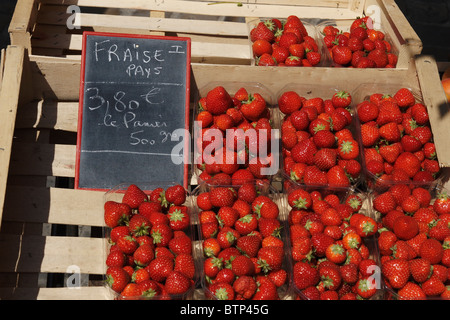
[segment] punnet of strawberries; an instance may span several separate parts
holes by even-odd
[[[191,295],[197,278],[195,256],[193,249],[191,223],[191,207],[187,192],[183,186],[175,184],[168,186],[156,186],[150,191],[145,191],[136,184],[123,184],[106,193],[104,207],[105,236],[108,240],[108,246],[106,254],[106,268],[105,284],[112,289],[117,299],[186,299]]]
[[[278,99],[278,107],[281,113],[280,118],[282,162],[282,171],[290,179],[300,184],[311,185],[341,187],[347,187],[358,184],[360,181],[362,170],[359,141],[356,128],[356,121],[352,107],[352,94],[344,90],[334,90],[330,88],[323,88],[309,94],[310,89],[304,90],[298,86],[288,86],[282,89]]]
[[[354,92],[358,97],[355,102],[360,134],[364,166],[368,179],[368,187],[376,187],[385,183],[412,182],[419,184],[430,184],[440,177],[441,171],[437,160],[436,151],[427,108],[412,90],[405,87],[395,88],[383,93],[383,89],[367,89],[367,85],[363,85]]]
[[[386,39],[386,35],[383,31],[374,29],[372,19],[367,16],[360,18],[356,18],[351,24],[348,30],[343,30],[329,23],[325,23],[320,27],[325,45],[328,49],[333,65],[337,67],[366,68],[395,68],[398,60],[398,55],[394,53],[391,43]]]
[[[244,85],[237,83],[223,83],[202,89],[205,93],[199,99],[194,121],[198,121],[200,128],[200,133],[194,136],[196,147],[194,173],[200,181],[207,181],[212,178],[217,182],[223,185],[231,185],[236,181],[268,180],[268,176],[262,169],[266,167],[270,167],[274,156],[278,158],[278,151],[273,155],[272,150],[272,130],[275,122],[272,104],[272,94],[265,88],[259,85],[248,83]]]
[[[380,256],[381,270],[388,294],[388,298],[406,300],[441,299],[450,300],[450,194],[448,190],[439,186],[435,187],[426,187],[414,185],[395,184],[387,188],[378,190],[372,194],[373,209],[378,215],[379,226],[377,239]]]
[[[287,201],[289,206],[288,221],[292,260],[293,284],[297,299],[306,300],[341,300],[380,299],[381,289],[380,274],[376,252],[375,235],[378,229],[378,225],[367,206],[367,198],[365,194],[356,190],[352,191],[343,189],[335,190],[328,188],[312,188],[299,187],[287,179],[285,183]]]
[[[319,65],[322,61],[322,56],[321,49],[318,44],[314,27],[304,22],[298,17],[294,15],[290,15],[286,20],[282,20],[275,18],[270,18],[256,22],[256,25],[252,26],[250,32],[250,38],[252,46],[252,51],[256,66],[300,66],[309,67]]]
[[[226,300],[277,300],[285,298],[288,293],[290,278],[290,267],[287,253],[289,248],[286,244],[287,232],[285,225],[284,209],[280,202],[280,195],[268,183],[244,183],[238,186],[211,185],[203,183],[193,193],[196,198],[198,225],[202,251],[202,285],[207,299]]]

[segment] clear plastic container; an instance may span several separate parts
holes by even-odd
[[[307,19],[301,19],[302,22],[309,36],[313,38],[318,47],[318,51],[321,55],[321,59],[319,63],[313,67],[323,67],[327,66],[331,63],[328,61],[329,57],[328,51],[322,40],[320,35],[317,31],[317,29],[315,25]],[[254,43],[251,41],[250,32],[253,28],[257,26],[259,22],[264,21],[271,19],[272,18],[255,18],[247,22],[249,36],[248,36],[250,52],[251,60],[251,65],[256,67],[256,61],[255,56],[253,53],[252,45]],[[286,19],[279,19],[284,25]]]
[[[184,294],[166,294],[156,295],[150,298],[145,296],[124,296],[114,291],[106,282],[106,273],[107,267],[105,262],[104,284],[108,292],[108,296],[115,300],[168,300],[185,300],[190,299],[194,296],[196,287],[199,285],[199,272],[197,252],[195,245],[195,228],[194,224],[195,218],[193,213],[192,198],[190,191],[186,190],[186,202],[181,205],[187,207],[190,219],[189,226],[182,230],[191,239],[192,245],[192,256],[194,260],[195,268],[195,274],[191,282],[190,288]],[[104,194],[104,203],[111,201],[121,202],[128,187],[133,184],[137,186],[149,196],[153,190],[160,188],[167,189],[168,187],[178,185],[177,183],[171,182],[159,182],[139,183],[125,182],[116,186]],[[105,225],[102,229],[104,238],[106,239],[104,249],[104,260],[106,263],[106,258],[110,252],[112,244],[111,239],[111,228]],[[133,267],[135,271],[141,268],[134,265]],[[136,214],[138,209],[133,209],[133,215]],[[167,214],[167,210],[162,209],[162,213]],[[126,223],[120,223],[121,227]],[[165,283],[161,282],[162,286]]]
[[[219,86],[223,87],[232,98],[240,88],[245,88],[249,95],[257,93],[261,95],[266,102],[267,108],[269,113],[268,118],[272,129],[275,129],[276,122],[278,124],[278,113],[275,107],[276,102],[274,94],[266,87],[260,83],[256,82],[224,81],[212,82],[205,86],[200,88],[195,99],[195,105],[192,122],[195,124],[198,115],[201,111],[199,104],[200,99],[205,98],[209,91]],[[202,164],[203,160],[201,147],[198,145],[197,141],[202,139],[200,133],[202,129],[194,124],[192,139],[193,150],[192,155],[193,163],[191,167],[192,185],[198,185],[203,181],[200,176],[203,171]],[[278,160],[279,144],[279,134],[277,130],[271,130],[271,140],[274,141],[271,145],[271,150],[258,151],[255,159],[261,156],[267,156],[271,154]],[[278,167],[276,163],[270,167],[273,168],[265,178],[269,180],[278,173]],[[241,170],[243,168],[248,168],[248,162],[238,158]],[[228,133],[226,131],[221,133],[225,141]],[[251,125],[254,121],[247,120]],[[249,133],[249,139],[253,136]]]
[[[392,192],[397,195],[395,198],[396,207],[395,211],[399,211],[401,214],[405,212],[402,208],[401,200],[407,198],[406,193],[401,197],[400,185],[393,185],[378,189],[370,194],[371,210],[379,223],[383,229],[394,232],[392,218],[386,218],[387,214],[377,210],[376,199],[387,192]],[[442,182],[432,186],[421,186],[407,185],[411,195],[419,194],[419,192],[414,190],[419,188],[424,189],[429,192],[429,202],[424,200],[420,210],[424,209],[428,210],[432,209],[437,216],[438,221],[443,213],[443,216],[450,214],[450,209],[437,209],[434,207],[435,203],[439,199],[441,195],[446,195],[450,196],[450,189]],[[391,286],[382,272],[382,283],[384,287],[385,293],[384,299],[389,300],[408,300],[408,298],[403,297],[399,294],[399,290]],[[391,256],[394,254],[387,251],[383,251],[380,247],[378,240],[380,235],[378,234],[376,239],[377,243],[380,265],[385,256]],[[426,233],[422,226],[417,234],[418,238],[422,233],[428,235],[424,238],[430,239],[434,238],[433,233],[430,233],[431,228],[435,225],[436,219],[429,227]],[[425,300],[444,300],[439,294],[435,296],[426,296]],[[432,263],[433,269],[437,269],[437,265],[442,265],[444,269],[448,267],[439,262],[437,263]],[[415,281],[411,274],[407,282],[412,282],[420,286],[420,282]],[[411,261],[412,259],[421,258],[420,253],[413,257],[406,260]],[[413,217],[416,214],[421,214],[416,211],[413,213],[404,214]],[[436,238],[442,245],[445,240]],[[444,285],[448,285],[448,279],[443,281]],[[413,250],[420,250],[420,245]],[[407,240],[403,240],[409,243],[413,243]],[[397,237],[398,241],[402,239]],[[423,196],[421,199],[425,199]]]
[[[287,179],[284,184],[284,197],[286,198],[289,226],[300,224],[299,217],[294,211],[303,211],[302,215],[316,215],[313,207],[306,209],[296,209],[290,206],[288,199],[289,195],[296,190],[300,189],[306,191],[311,195],[315,194],[315,196],[320,195],[320,199],[327,201],[327,197],[334,198],[329,203],[333,201],[343,204],[351,197],[357,195],[361,201],[359,210],[353,211],[346,220],[348,224],[351,216],[356,212],[375,219],[372,212],[370,199],[366,193],[357,188],[350,188],[346,189],[340,188],[318,187],[308,186],[300,186]],[[376,290],[370,298],[364,298],[371,300],[382,300],[384,296],[384,287],[381,278],[381,273],[378,249],[376,243],[375,235],[361,237],[362,243],[366,248],[368,253],[368,259],[374,260],[375,264],[372,268],[373,273],[370,278],[375,286]],[[298,288],[294,281],[291,285],[295,294],[297,299],[304,300],[310,300],[310,297],[304,293],[302,289]],[[326,259],[326,257],[317,256],[313,250],[310,264],[317,268],[318,264]],[[342,243],[344,232],[341,237],[334,240],[334,243]],[[291,255],[293,271],[297,262]],[[344,262],[337,266],[348,264]],[[317,283],[315,286],[320,287]],[[294,251],[291,248],[291,253]]]
[[[255,186],[259,196],[267,196],[277,204],[279,212],[277,219],[280,223],[281,228],[279,238],[284,244],[284,255],[281,269],[286,271],[287,278],[285,283],[277,289],[279,299],[284,300],[289,300],[291,297],[290,279],[291,275],[291,265],[288,234],[287,225],[287,217],[285,200],[281,194],[269,183],[261,182],[263,183],[255,182],[253,185]],[[215,185],[213,181],[206,182],[203,182],[192,191],[196,219],[198,236],[200,243],[198,256],[200,256],[201,279],[201,283],[204,293],[206,299],[215,300],[219,300],[209,289],[209,283],[204,273],[203,264],[205,259],[207,259],[203,251],[203,242],[207,239],[202,235],[201,224],[199,218],[202,211],[196,204],[196,198],[202,194],[210,191],[216,188],[229,188],[237,192],[242,185],[224,186],[226,185]],[[267,275],[262,270],[261,272],[252,276],[255,277]],[[212,210],[217,213],[219,208],[213,206]],[[231,247],[236,249],[236,242]]]
[[[326,67],[343,67],[343,66],[334,62],[331,56],[330,51],[327,47],[324,41],[323,30],[325,26],[332,26],[338,28],[342,32],[350,32],[350,27],[354,20],[324,20],[319,23],[315,25],[316,29],[316,33],[320,36],[318,40],[321,46],[325,48],[324,53],[326,57],[323,61],[326,61]],[[380,29],[374,29],[382,32],[386,35],[384,39],[392,46],[390,52],[398,56],[400,52],[393,42],[389,34],[381,28]]]
[[[416,103],[424,104],[421,93],[409,87],[402,86],[401,84],[396,85],[380,84],[362,83],[351,93],[353,97],[352,107],[354,111],[354,114],[357,114],[359,104],[370,99],[371,94],[377,94],[388,95],[393,97],[398,90],[402,88],[405,88],[412,92],[415,99]],[[395,184],[402,184],[406,182],[404,181],[397,182],[392,180],[384,180],[377,176],[367,170],[365,152],[361,152],[361,155],[366,186],[372,190],[378,188]],[[442,169],[434,177],[433,181],[415,181],[411,178],[407,182],[413,186],[420,186],[431,187],[439,183],[443,176]],[[363,147],[361,133],[361,127],[362,123],[357,115],[355,117],[358,136],[362,150],[367,149]],[[404,113],[407,108],[399,108]]]
[[[286,92],[291,91],[295,92],[305,99],[320,98],[324,100],[331,99],[334,94],[341,91],[347,91],[351,96],[353,101],[355,99],[352,92],[343,88],[334,87],[325,85],[316,85],[312,86],[308,85],[302,85],[293,83],[289,83],[277,92],[277,100]],[[354,109],[351,104],[347,109],[352,117],[351,123],[344,128],[349,129],[353,137],[358,143],[358,147],[361,148],[357,119]],[[350,185],[342,188],[354,187],[359,186],[364,180],[361,155],[360,155],[354,159],[359,162],[361,166],[361,172],[359,176],[354,178],[350,181]],[[285,157],[282,143],[280,143],[281,152],[280,153],[280,171],[282,176],[287,179],[291,179],[290,173],[286,172],[284,167]],[[278,112],[277,120],[279,121],[276,127],[280,129],[280,135],[282,138],[282,133],[281,128],[286,115],[284,114],[277,108]],[[310,184],[309,186],[321,187],[326,186],[336,188],[336,186],[317,184]],[[304,185],[304,182],[291,180],[299,185]]]

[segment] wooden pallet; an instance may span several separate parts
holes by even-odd
[[[80,59],[75,59],[29,55],[23,46],[9,46],[4,55],[3,79],[0,94],[0,118],[3,122],[0,128],[0,218],[1,225],[0,240],[0,299],[109,299],[108,292],[103,286],[101,281],[104,268],[103,239],[101,233],[103,222],[103,192],[73,189],[75,161]],[[304,85],[328,85],[352,91],[361,83],[369,80],[375,84],[401,84],[421,93],[424,101],[430,109],[431,122],[441,166],[450,166],[450,153],[446,131],[450,116],[442,88],[438,86],[439,80],[436,63],[431,57],[419,56],[409,69],[371,70],[320,68],[283,68],[282,73],[278,67],[258,67],[242,65],[215,65],[200,63],[192,63],[191,95],[212,81],[258,82],[275,92],[281,90],[289,81]],[[77,268],[82,280],[78,289],[69,288],[67,281],[74,278],[73,265]]]
[[[260,1],[252,0],[242,1],[242,7],[230,1],[154,0],[136,0],[131,3],[127,1],[107,0],[92,1],[88,0],[19,0],[9,28],[11,44],[25,46],[33,55],[54,56],[76,58],[80,56],[82,31],[87,30],[129,33],[186,36],[192,38],[192,61],[202,63],[251,65],[252,57],[248,37],[249,30],[248,21],[252,19],[270,17],[285,18],[292,14],[315,24],[323,20],[329,20],[347,23],[364,14],[371,15],[384,31],[388,34],[399,54],[397,69],[408,68],[413,56],[421,53],[422,47],[421,41],[393,0],[349,0],[345,1],[327,0],[315,1],[311,0],[299,2],[292,0],[266,0]],[[80,28],[71,29],[68,24],[75,22]],[[76,11],[72,11],[71,5],[75,6]]]

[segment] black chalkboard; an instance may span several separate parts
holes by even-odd
[[[184,134],[189,127],[190,57],[190,38],[150,36],[89,32],[84,32],[81,71],[75,188],[80,189],[106,190],[124,182],[177,182],[187,187],[188,145],[189,138]]]

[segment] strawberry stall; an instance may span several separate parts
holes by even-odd
[[[0,142],[0,276],[0,300],[77,300],[146,299],[227,300],[448,299],[450,275],[450,223],[448,175],[450,156],[447,139],[448,103],[440,82],[438,65],[433,56],[423,55],[421,40],[393,0],[339,1],[242,1],[138,0],[131,3],[111,0],[18,0],[9,29],[11,44],[2,53],[0,64]],[[117,47],[99,48],[95,42],[95,56],[90,54],[88,37],[103,36],[125,43],[133,38],[135,50],[153,42],[165,49],[166,43],[181,43],[175,51],[187,55],[166,67],[171,70],[166,82],[174,81],[171,74],[184,77],[163,99],[171,102],[160,109],[156,88],[141,96],[161,119],[135,121],[126,115],[136,115],[140,100],[114,94],[116,112],[123,105],[131,111],[121,118],[127,130],[133,125],[144,129],[131,135],[131,145],[140,144],[147,148],[159,143],[139,133],[156,128],[161,144],[148,160],[141,160],[141,152],[110,152],[114,144],[103,147],[114,155],[105,157],[97,150],[113,137],[107,129],[116,126],[107,108],[100,125],[81,117],[85,101],[109,106],[99,94],[118,84],[119,74],[109,71],[111,57],[121,63],[129,58],[126,75],[155,77],[162,69],[139,69],[139,61],[163,62],[159,51],[137,51],[120,57]],[[164,142],[180,138],[177,129],[184,129],[183,163],[168,163]],[[123,93],[148,84],[141,82],[122,84]],[[84,89],[97,80],[96,94]],[[106,57],[103,65],[94,69],[99,57]],[[92,185],[106,177],[104,185]],[[235,133],[230,139],[222,134]]]

